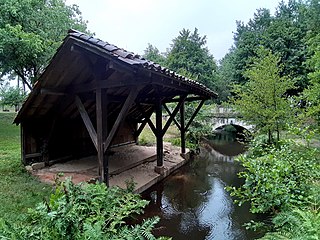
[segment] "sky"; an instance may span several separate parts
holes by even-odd
[[[270,9],[271,13],[274,13],[280,0],[65,0],[68,5],[74,4],[78,5],[84,19],[88,21],[88,29],[96,34],[95,36],[109,43],[137,54],[143,54],[148,44],[149,43],[158,48],[161,52],[165,52],[172,42],[172,39],[178,36],[180,31],[184,28],[192,31],[197,28],[201,36],[207,35],[207,46],[216,60],[223,58],[233,44],[233,34],[236,30],[236,21],[248,22],[250,18],[253,18],[256,9],[263,8]]]

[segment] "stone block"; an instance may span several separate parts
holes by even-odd
[[[34,163],[31,165],[33,170],[36,170],[41,169],[45,167],[45,162],[37,162],[39,163]]]

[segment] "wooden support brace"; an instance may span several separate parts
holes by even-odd
[[[185,128],[185,131],[189,131],[188,130],[190,126],[190,125],[194,119],[198,112],[199,112],[205,101],[206,100],[201,100],[201,101],[193,114],[189,120]]]
[[[184,98],[182,98],[177,105],[172,113],[170,111],[164,103],[164,106],[168,113],[169,113],[170,117],[167,122],[163,129],[163,133],[162,134],[164,135],[172,122],[173,121],[174,121],[179,129],[180,131],[181,129],[180,123],[179,125],[175,119],[176,116],[180,108],[182,103],[183,103]]]
[[[151,112],[150,116],[147,115],[142,108],[140,104],[136,102],[138,110],[139,110],[142,115],[146,120],[148,124],[152,131],[153,131],[154,135],[156,135],[156,128],[150,118],[152,114]]]
[[[167,104],[163,104],[164,107],[168,114],[171,116],[172,114],[170,110],[166,105]],[[181,130],[181,127],[178,121],[174,118],[173,119],[174,123],[175,123],[179,130]]]
[[[148,122],[149,120],[150,122],[150,118],[152,114],[152,112],[148,115],[150,116],[145,117],[145,118],[141,124],[139,128],[135,133],[135,137],[138,138],[144,128]],[[153,124],[152,121],[151,123]]]
[[[79,112],[84,123],[92,141],[96,149],[97,150],[98,150],[97,143],[97,135],[96,130],[95,130],[88,114],[81,100],[78,96],[75,96],[75,102],[77,106]]]
[[[125,118],[127,113],[134,101],[139,92],[137,86],[133,86],[135,87],[132,87],[128,96],[117,118],[106,140],[104,143],[104,150],[105,152],[108,148],[110,144],[113,139],[115,134],[124,118]]]

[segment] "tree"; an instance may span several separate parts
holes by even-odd
[[[290,0],[286,3],[283,1],[279,3],[278,7],[274,15],[271,15],[270,10],[266,9],[258,9],[253,18],[246,24],[237,21],[237,29],[234,35],[234,48],[232,51],[234,55],[234,82],[241,83],[248,81],[244,74],[251,57],[255,57],[256,49],[262,46],[271,50],[279,55],[280,61],[283,65],[281,75],[289,76],[296,83],[296,88],[290,92],[290,95],[296,95],[308,86],[307,71],[305,61],[308,56],[305,43],[307,36],[316,29],[311,27],[317,24],[312,24],[317,18],[313,17],[311,22],[311,16],[316,16],[315,12],[320,13],[308,2],[298,1],[294,0]]]
[[[202,83],[208,87],[213,89],[214,83],[216,76],[217,65],[213,57],[206,46],[206,36],[200,36],[196,27],[192,33],[190,30],[184,29],[179,32],[179,36],[174,39],[169,50],[167,54],[167,58],[166,65],[171,69],[183,75],[189,75],[189,77]]]
[[[220,60],[220,63],[217,70],[217,77],[215,82],[214,83],[215,88],[214,86],[215,91],[219,94],[218,99],[217,98],[218,103],[226,102],[231,95],[232,86],[234,85],[235,73],[234,68],[235,70],[235,59],[234,61],[235,56],[234,51],[231,50],[230,52],[225,55],[223,59]]]
[[[308,88],[304,90],[303,95],[304,99],[308,102],[307,115],[312,117],[318,121],[319,124],[320,120],[320,67],[320,36],[320,32],[319,34],[309,40],[309,50],[313,55],[307,62],[307,64],[312,71],[308,75],[311,84]]]
[[[76,5],[68,6],[65,4],[65,0],[48,0],[44,1],[34,0],[22,0],[18,1],[12,0],[2,0],[0,3],[0,71],[1,75],[13,73],[21,78],[24,84],[31,88],[50,60],[66,34],[68,29],[72,28],[84,31],[86,30],[86,22],[82,20],[81,13]]]
[[[234,74],[234,78],[235,76],[234,82],[238,83],[242,83],[247,81],[243,74],[248,64],[250,58],[255,56],[255,51],[257,46],[261,45],[261,40],[262,42],[263,35],[270,24],[272,19],[269,9],[258,9],[256,13],[254,13],[254,18],[249,20],[247,24],[242,23],[244,22],[237,21],[237,29],[234,35],[234,43],[235,47],[232,54],[234,55],[233,60],[234,70],[233,68]]]
[[[26,95],[20,88],[16,87],[9,87],[5,86],[1,89],[0,94],[0,101],[3,106],[6,106],[4,105],[15,107],[15,111],[18,111],[19,109],[19,105],[20,107],[26,97]]]
[[[159,64],[165,66],[166,64],[166,59],[164,55],[160,53],[159,49],[151,44],[149,43],[147,47],[144,51],[143,58],[144,56],[144,58]]]
[[[284,129],[293,112],[290,106],[290,103],[286,96],[286,92],[294,87],[294,82],[285,76],[280,76],[283,69],[283,64],[280,63],[280,56],[271,53],[273,52],[262,47],[256,51],[257,57],[250,58],[252,62],[248,67],[244,74],[248,80],[245,84],[236,86],[235,91],[236,96],[233,99],[232,103],[235,110],[243,117],[244,121],[254,125],[263,133],[267,133],[270,143],[272,140],[272,134],[276,131],[278,142],[280,137],[280,130]]]

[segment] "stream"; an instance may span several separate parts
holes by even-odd
[[[172,175],[143,193],[143,198],[151,201],[145,211],[145,217],[159,216],[161,219],[154,232],[156,236],[168,236],[175,240],[190,239],[194,240],[211,239],[221,239],[225,240],[230,239],[253,239],[258,237],[257,233],[245,229],[242,225],[246,222],[258,218],[249,212],[249,205],[244,205],[240,207],[235,204],[229,194],[225,189],[226,185],[240,186],[244,181],[238,178],[237,174],[241,169],[240,163],[233,161],[235,156],[245,151],[244,145],[236,141],[216,140],[209,140],[202,143],[200,154]]]

